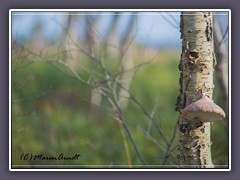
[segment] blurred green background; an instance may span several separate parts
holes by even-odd
[[[89,101],[91,89],[77,81],[66,76],[49,63],[40,61],[41,62],[35,62],[17,71],[12,74],[12,159],[13,165],[21,165],[46,164],[46,161],[20,161],[20,154],[28,152],[34,154],[42,154],[48,156],[55,156],[61,153],[71,156],[77,153],[81,154],[79,161],[48,161],[49,164],[104,165],[126,165],[128,164],[120,129],[117,121],[112,118],[110,113],[105,111],[104,107],[109,108],[107,103],[102,104],[103,107],[96,107],[95,112],[91,112],[91,105]],[[175,111],[175,107],[176,99],[179,93],[179,89],[178,85],[179,77],[178,65],[180,56],[179,52],[173,53],[167,52],[162,56],[153,62],[142,67],[136,74],[132,83],[131,90],[132,93],[150,114],[156,105],[156,112],[154,116],[157,122],[169,141],[171,139],[178,116],[178,112]],[[130,102],[127,108],[123,112],[131,131],[142,154],[148,163],[152,165],[158,165],[162,162],[165,155],[165,148],[160,136],[153,126],[150,131],[152,137],[147,137],[146,133],[151,123],[140,109]],[[228,163],[228,134],[223,123],[219,122],[212,125],[212,153],[215,164],[223,165]],[[127,141],[131,157],[132,165],[140,165],[141,163],[137,156],[128,136]],[[177,148],[175,148],[171,154],[169,162],[170,165],[177,165]],[[221,105],[221,92],[216,84],[214,96],[215,101]],[[175,147],[178,142],[178,131],[174,143]],[[87,76],[83,73],[79,72],[81,77]],[[13,64],[19,59],[13,59]],[[23,88],[20,87],[26,82],[30,82],[25,84]]]

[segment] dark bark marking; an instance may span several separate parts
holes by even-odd
[[[189,56],[188,57],[190,61],[195,61],[199,56],[199,52],[195,51],[191,51],[190,53],[189,51]]]
[[[206,34],[207,41],[211,41],[212,39],[212,33],[213,33],[212,29],[212,25],[211,21],[209,22],[205,22],[207,23],[205,31],[205,36]]]

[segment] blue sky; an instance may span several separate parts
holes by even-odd
[[[136,36],[136,41],[140,44],[151,47],[172,47],[180,49],[181,47],[180,31],[179,27],[180,17],[180,12],[138,12]],[[12,15],[12,33],[14,38],[20,39],[30,40],[32,36],[33,29],[37,21],[42,23],[43,33],[45,38],[50,40],[58,37],[61,35],[62,31],[60,24],[63,24],[66,19],[66,14],[68,13],[62,12],[14,12]],[[96,12],[100,17],[97,25],[99,33],[103,35],[107,28],[111,20],[113,13],[109,12]],[[136,15],[136,13],[126,12],[122,12],[119,21],[117,25],[117,31],[120,36],[123,31],[131,14],[132,15]],[[228,23],[228,17],[226,13],[219,13],[218,17],[224,32]],[[79,23],[76,23],[76,29],[78,28],[80,38],[82,35],[83,37],[84,22],[79,20]],[[91,13],[92,15],[96,15],[96,13]],[[81,15],[84,13],[80,13]]]

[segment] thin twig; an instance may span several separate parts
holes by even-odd
[[[130,130],[124,117],[120,108],[117,103],[116,103],[108,96],[105,95],[107,94],[102,93],[107,99],[108,101],[112,106],[117,114],[119,119],[124,127],[129,137],[129,138],[133,145],[138,157],[139,157],[140,161],[145,165],[147,165],[147,163],[142,156],[138,147],[134,139]]]
[[[130,93],[130,99],[139,106],[139,107],[146,116],[148,119],[152,121],[156,128],[163,140],[166,145],[168,145],[168,144],[167,140],[163,134],[163,133],[157,124],[157,123],[154,118],[152,118],[140,102]]]
[[[131,163],[132,165],[131,158],[130,154],[129,149],[126,138],[124,131],[124,128],[121,122],[117,121],[120,129],[121,131],[122,138],[124,143],[125,151],[127,158],[128,163],[128,167],[131,168]]]
[[[163,151],[167,150],[166,149],[163,145],[159,143],[157,139],[156,139],[150,134],[146,132],[141,128],[140,127],[138,128],[141,133],[142,131],[142,133],[148,140],[152,142],[156,145],[159,146],[157,147]]]
[[[164,16],[166,15],[161,15],[164,20],[168,22],[171,26],[177,29],[179,29],[178,23],[179,24],[178,22],[177,25],[172,22],[170,22],[172,21],[168,19]],[[170,17],[171,17],[171,16],[170,15]]]
[[[228,39],[225,39],[228,32],[228,26],[227,26],[225,31],[221,40],[218,44],[218,47],[220,47],[222,43],[226,41]]]
[[[166,151],[164,159],[162,164],[165,165],[167,162],[171,153],[173,143],[176,136],[177,128],[177,126],[178,122],[176,122],[173,133],[172,137],[167,147],[167,151]]]
[[[12,100],[13,103],[22,103],[23,102],[32,100],[40,98],[47,95],[48,93],[49,95],[52,91],[50,86],[47,90],[34,96],[28,97],[23,98],[19,99]]]

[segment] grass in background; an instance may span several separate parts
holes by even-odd
[[[105,165],[110,168],[113,165],[126,165],[127,168],[130,161],[134,165],[142,165],[127,135],[125,143],[127,143],[129,149],[130,157],[127,156],[122,134],[117,121],[112,118],[112,114],[104,111],[104,107],[97,107],[94,116],[90,110],[91,104],[87,101],[90,97],[90,88],[73,79],[67,77],[46,62],[37,62],[15,72],[12,76],[12,157],[13,165],[23,165],[46,164],[46,161],[22,161],[19,159],[22,153],[42,154],[48,156],[56,156],[61,153],[71,156],[77,153],[82,154],[78,161],[47,161],[48,164],[94,165]],[[131,86],[131,92],[145,108],[151,114],[152,113],[158,124],[166,136],[168,141],[170,141],[178,116],[175,107],[176,100],[179,93],[179,73],[178,69],[179,55],[167,55],[167,53],[163,57],[162,54],[158,60],[144,66],[138,71]],[[137,144],[143,156],[148,163],[152,165],[158,165],[162,163],[165,154],[162,138],[141,110],[130,101],[128,106],[123,112],[130,129]],[[213,159],[217,164],[228,164],[228,138],[224,126],[220,123],[215,123],[212,128],[212,137],[213,145],[212,149]],[[171,155],[168,165],[176,165],[176,161],[177,148],[175,148]],[[19,88],[30,76],[32,80],[23,88]],[[173,146],[176,147],[178,140],[178,132]],[[88,76],[83,72],[79,72],[83,78]],[[216,93],[217,102],[219,100],[218,92]],[[152,136],[147,136],[147,132]],[[155,113],[152,112],[155,107]]]

